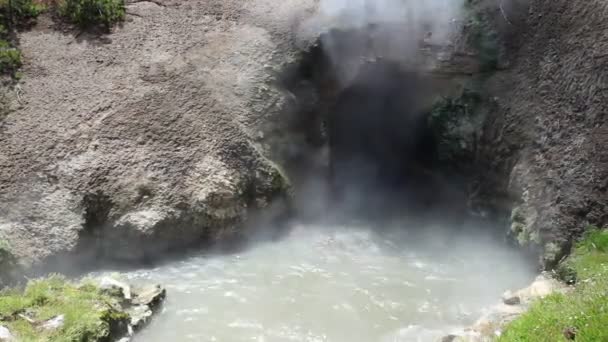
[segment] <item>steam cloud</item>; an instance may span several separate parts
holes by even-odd
[[[339,72],[339,77],[345,84],[353,79],[359,71],[359,65],[362,59],[374,59],[378,58],[405,63],[410,63],[416,56],[416,52],[422,39],[434,45],[444,45],[451,41],[457,31],[458,24],[463,14],[464,0],[320,0],[316,15],[304,22],[301,28],[304,37],[321,37],[323,48]],[[349,32],[349,34],[336,34],[336,32]]]
[[[445,37],[449,32],[450,22],[459,17],[465,0],[337,0],[320,0],[319,13],[322,17],[329,18],[339,27],[346,28],[361,28],[371,24],[394,23],[406,24],[411,27],[424,27],[436,33],[440,37]]]

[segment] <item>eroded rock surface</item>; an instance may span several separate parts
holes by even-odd
[[[253,210],[267,207],[271,201],[285,193],[287,183],[278,167],[268,159],[268,147],[265,133],[285,105],[287,98],[274,82],[276,74],[293,59],[298,50],[291,43],[293,27],[312,5],[313,1],[213,1],[162,1],[127,1],[127,21],[108,35],[98,36],[83,32],[59,31],[49,17],[41,17],[37,26],[18,37],[25,60],[23,81],[19,83],[15,110],[2,121],[0,139],[0,233],[9,242],[17,255],[35,263],[53,256],[76,251],[112,258],[138,260],[205,239],[218,239],[233,236]]]
[[[149,323],[153,316],[160,308],[166,297],[166,289],[160,285],[149,284],[139,287],[130,285],[114,278],[107,276],[102,278],[98,282],[101,290],[115,298],[120,298],[121,300],[119,311],[128,314],[127,332],[129,336],[142,329]]]
[[[488,167],[487,174],[509,180],[505,185],[511,198],[518,202],[513,211],[511,228],[514,236],[524,245],[537,245],[544,251],[541,263],[548,267],[554,266],[565,255],[573,239],[581,234],[589,224],[604,226],[608,220],[608,152],[605,147],[608,140],[608,124],[605,114],[608,110],[608,56],[605,52],[608,48],[607,33],[605,22],[606,4],[590,0],[582,3],[568,1],[531,0],[523,19],[511,25],[512,66],[508,72],[497,74],[487,86],[497,92],[498,110],[489,117],[483,143],[487,153]]]

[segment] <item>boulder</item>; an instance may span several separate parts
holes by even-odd
[[[519,296],[515,294],[510,291],[507,291],[503,294],[502,299],[503,303],[507,305],[517,305],[521,303],[521,300]]]
[[[521,298],[522,302],[527,304],[536,299],[545,297],[553,293],[558,292],[565,292],[569,290],[569,287],[565,284],[551,277],[550,275],[543,273],[536,278],[531,285],[527,287],[516,292],[516,295]]]
[[[277,82],[284,67],[294,62],[300,51],[293,38],[302,19],[313,12],[315,0],[268,1],[198,0],[183,2],[161,0],[156,2],[127,1],[126,22],[104,36],[78,30],[65,32],[55,29],[51,20],[41,19],[33,29],[19,33],[20,48],[24,56],[23,78],[11,112],[0,122],[0,235],[8,241],[19,258],[33,265],[66,254],[76,254],[80,259],[97,257],[139,261],[204,241],[232,238],[243,234],[241,227],[253,213],[287,197],[289,183],[273,157],[272,148],[282,114],[292,100]]]
[[[166,290],[162,286],[158,285],[150,285],[134,290],[134,297],[131,302],[134,305],[138,306],[140,305],[147,306],[151,309],[156,309],[162,302],[166,296]]]

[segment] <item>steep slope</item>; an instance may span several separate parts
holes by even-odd
[[[0,231],[16,254],[34,262],[77,250],[93,255],[122,259],[140,259],[202,240],[233,236],[238,226],[257,208],[267,207],[274,198],[285,194],[287,184],[279,169],[267,159],[265,132],[273,117],[284,109],[289,99],[274,85],[275,74],[294,57],[296,50],[291,44],[291,27],[314,1],[222,1],[218,0],[176,1],[128,1],[126,22],[108,35],[101,36],[60,28],[49,16],[41,18],[37,26],[19,37],[25,60],[23,81],[18,86],[14,111],[2,122],[0,140]]]
[[[608,5],[600,1],[575,2],[564,0],[551,1],[531,0],[526,20],[511,23],[511,30],[516,33],[510,38],[514,49],[513,64],[509,71],[498,73],[491,82],[501,109],[488,120],[484,144],[489,169],[493,170],[494,179],[509,179],[509,183],[501,184],[518,204],[513,208],[511,230],[521,243],[542,246],[544,253],[542,264],[552,266],[566,253],[573,240],[590,224],[602,226],[608,223],[608,152],[606,148],[608,141],[608,27],[605,20],[608,13]]]

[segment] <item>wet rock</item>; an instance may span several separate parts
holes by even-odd
[[[13,339],[13,337],[9,330],[5,327],[0,325],[0,341],[12,341]]]
[[[99,283],[99,289],[113,296],[120,297],[127,300],[131,300],[132,298],[131,289],[129,285],[119,281],[110,277],[103,277]]]
[[[128,312],[131,318],[130,321],[130,325],[133,331],[139,331],[149,322],[153,315],[153,311],[151,309],[148,305],[139,305],[129,308]]]
[[[162,286],[158,285],[152,285],[138,289],[134,290],[132,304],[135,305],[142,305],[147,306],[151,309],[154,309],[158,307],[166,297],[166,290]]]
[[[451,334],[446,336],[441,339],[441,342],[453,342],[457,340],[458,336],[456,335]]]
[[[542,298],[556,292],[564,292],[568,290],[568,287],[564,284],[546,274],[540,274],[534,281],[531,285],[527,287],[516,292],[516,295],[520,297],[520,298],[523,303],[528,303],[533,300],[538,298]]]
[[[166,292],[165,288],[157,284],[138,286],[132,286],[113,277],[105,276],[98,280],[99,288],[110,296],[118,300],[111,315],[112,319],[111,328],[114,339],[120,342],[128,342],[133,334],[143,328],[151,319],[166,297]]]
[[[150,321],[156,310],[160,307],[166,296],[166,291],[161,285],[150,285],[139,288],[133,288],[132,293],[133,298],[130,302],[130,307],[126,310],[130,317],[130,333],[141,330]]]
[[[510,291],[508,291],[503,294],[502,299],[503,303],[507,305],[518,305],[522,302],[521,301],[520,297]]]
[[[55,330],[59,329],[64,326],[65,320],[65,315],[61,314],[61,315],[56,316],[43,322],[40,327],[44,330]]]

